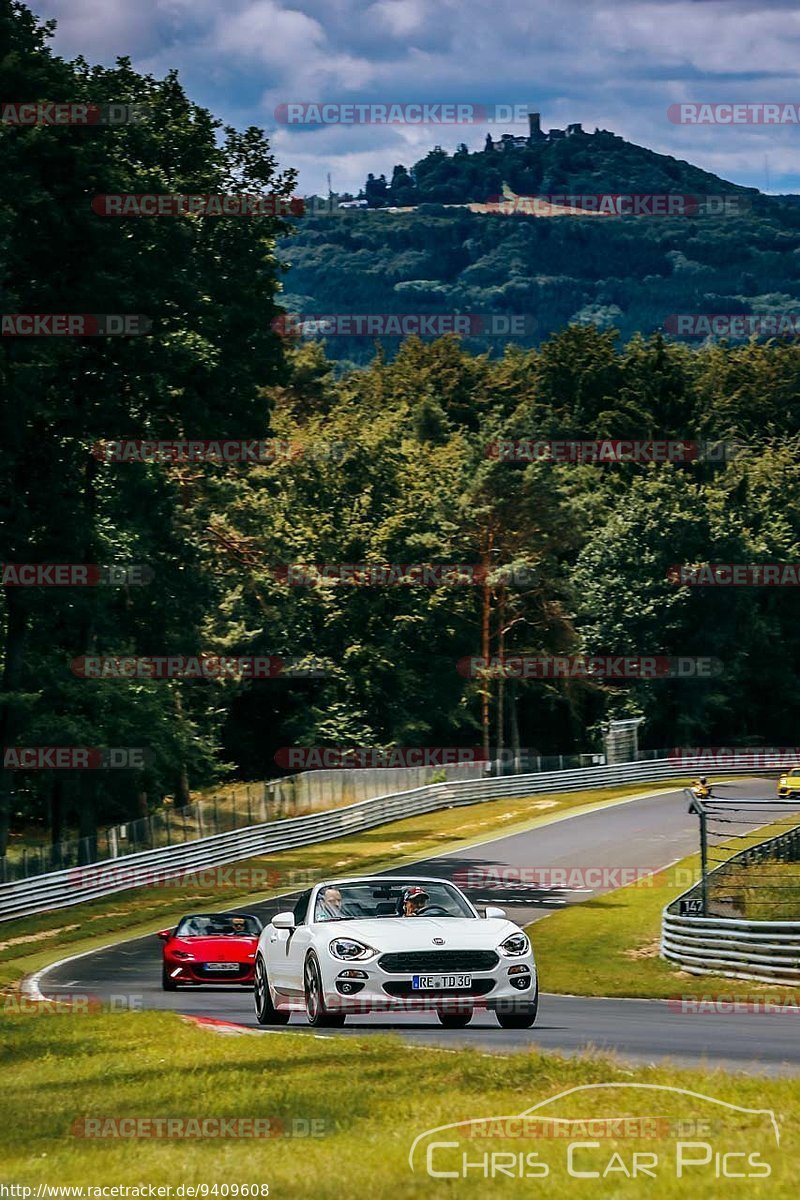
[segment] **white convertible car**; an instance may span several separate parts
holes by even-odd
[[[504,909],[488,907],[482,916],[457,887],[440,879],[385,876],[336,880],[318,885],[302,894],[291,911],[278,913],[260,934],[255,963],[255,1010],[260,1025],[285,1024],[293,1011],[305,1011],[311,1026],[343,1025],[347,1015],[434,1008],[443,1026],[457,1028],[468,1025],[475,1007],[489,1008],[503,1028],[527,1028],[535,1022],[538,1002],[538,982],[532,947],[525,933],[505,917]]]

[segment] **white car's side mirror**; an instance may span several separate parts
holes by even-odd
[[[495,906],[487,906],[484,913],[485,919],[498,918],[502,918],[506,916],[506,912],[503,908]]]
[[[277,914],[272,920],[273,928],[290,930],[295,928],[295,919],[292,911],[287,911]]]

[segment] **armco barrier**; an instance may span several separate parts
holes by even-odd
[[[715,974],[759,982],[800,984],[800,921],[749,920],[717,916],[679,915],[680,901],[702,896],[702,885],[698,883],[668,905],[662,915],[661,956],[693,974]],[[784,858],[789,851],[794,859],[798,849],[798,829],[791,829],[757,844],[732,857],[706,876],[706,886],[713,880],[722,880],[731,869],[769,858]]]
[[[208,795],[181,807],[169,806],[101,830],[92,837],[61,839],[54,845],[17,843],[13,859],[0,856],[0,885],[126,855],[207,838],[275,820],[304,815],[421,787],[433,782],[484,778],[487,774],[484,762],[418,767],[311,770],[253,786],[244,785],[244,794],[233,789],[227,796]],[[578,761],[568,764],[577,768],[586,764]]]
[[[652,782],[713,769],[715,775],[740,773],[751,768],[752,760],[745,754],[739,761],[734,756],[724,768],[700,759],[684,759],[678,764],[668,759],[533,774],[434,784],[412,790],[362,801],[346,807],[300,817],[260,824],[175,846],[167,846],[85,866],[45,874],[0,886],[0,921],[69,906],[131,888],[133,877],[149,882],[153,876],[165,880],[191,870],[199,870],[332,839],[408,817],[494,799],[591,789],[628,783]],[[770,769],[767,762],[759,769]]]

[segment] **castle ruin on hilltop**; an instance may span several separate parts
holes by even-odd
[[[491,134],[487,134],[485,150],[500,151],[516,148],[524,148],[537,144],[545,143],[583,134],[582,124],[574,123],[567,125],[566,129],[552,129],[545,133],[541,128],[541,115],[537,112],[528,113],[529,131],[527,136],[519,135],[504,134],[497,141],[492,139]]]

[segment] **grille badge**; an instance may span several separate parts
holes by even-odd
[[[434,937],[432,940],[434,945],[445,945],[445,939],[438,937]]]

